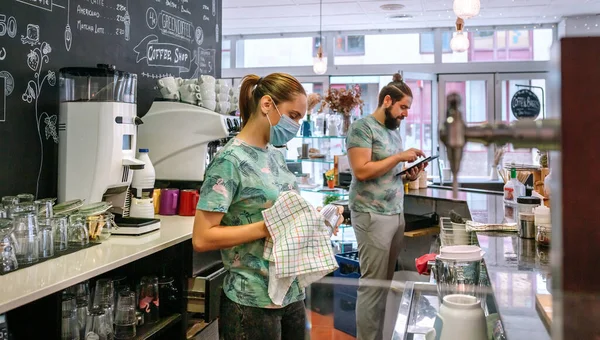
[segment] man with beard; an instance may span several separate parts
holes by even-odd
[[[416,180],[422,170],[427,164],[414,168],[405,175],[399,176],[403,162],[414,162],[420,157],[426,157],[422,151],[415,148],[403,151],[401,135],[399,128],[402,120],[407,117],[413,98],[411,89],[402,79],[401,74],[394,74],[393,81],[379,91],[378,107],[372,114],[353,123],[347,135],[347,147],[353,178],[350,188],[349,205],[351,212],[351,220],[358,244],[361,275],[358,291],[356,308],[357,340],[378,340],[382,338],[382,333],[385,307],[390,281],[392,280],[405,228],[405,223],[403,214],[404,182]]]

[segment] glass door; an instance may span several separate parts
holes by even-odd
[[[458,93],[462,100],[460,107],[465,123],[470,126],[494,121],[495,98],[494,93],[494,74],[464,74],[462,75],[439,75],[438,81],[439,93],[439,118],[441,122],[447,117],[447,104],[446,99],[449,94]],[[480,180],[489,179],[494,159],[494,146],[486,147],[480,144],[467,143],[464,152],[458,177],[459,181]],[[440,157],[449,168],[445,146],[440,141]],[[450,178],[445,178],[444,181],[450,181]]]
[[[535,119],[541,119],[547,117],[548,107],[548,102],[546,98],[546,85],[548,77],[548,73],[523,73],[507,74],[496,74],[496,81],[495,96],[496,100],[495,109],[496,114],[495,119],[499,122],[509,123],[516,120],[515,116],[511,107],[511,104],[516,93],[521,90],[530,90],[538,98],[541,103],[540,115]],[[519,164],[536,164],[537,150],[527,149],[515,149],[510,145],[505,147],[505,151],[503,161],[504,164],[513,162]]]

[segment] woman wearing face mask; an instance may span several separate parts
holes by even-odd
[[[261,213],[265,209],[271,207],[282,191],[297,190],[296,177],[288,170],[284,156],[271,145],[284,145],[296,135],[307,109],[307,96],[302,86],[292,75],[275,73],[262,78],[252,74],[243,79],[240,94],[241,132],[218,153],[207,169],[194,222],[193,243],[195,251],[205,251],[221,249],[223,263],[228,272],[224,280],[219,324],[221,336],[225,339],[270,339],[303,340],[305,336],[305,318],[304,293],[294,281],[281,306],[274,305],[268,296],[268,261],[263,258],[264,241],[269,235]]]

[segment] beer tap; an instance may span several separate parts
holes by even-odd
[[[447,95],[447,115],[440,127],[440,139],[446,147],[453,179],[453,196],[457,199],[458,189],[457,175],[459,171],[464,149],[467,142],[475,142],[488,146],[493,143],[499,146],[511,144],[516,148],[535,148],[547,151],[560,150],[560,119],[518,120],[510,124],[502,123],[486,123],[475,126],[466,126],[460,111],[461,101],[460,95],[456,93]]]

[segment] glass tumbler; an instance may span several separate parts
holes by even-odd
[[[34,201],[35,197],[33,194],[25,193],[21,193],[23,194],[19,194],[16,196],[18,199],[19,203],[32,202]]]
[[[114,321],[115,338],[120,339],[131,339],[135,337],[136,333],[136,326],[137,322],[136,311],[135,293],[129,290],[119,292]]]
[[[3,197],[2,198],[2,205],[5,207],[7,207],[18,204],[19,202],[19,198],[16,196],[5,196]]]
[[[149,276],[145,277],[142,277],[138,288],[138,305],[139,311],[143,313],[145,323],[156,323],[159,319],[159,299],[158,278],[155,276]]]
[[[68,232],[69,226],[68,222],[67,217],[62,216],[60,217],[54,217],[50,219],[50,223],[52,227],[54,235],[54,248],[55,252],[63,252],[68,250],[68,242],[69,244]]]
[[[50,219],[43,219],[39,221],[39,258],[49,258],[54,256],[54,232],[51,223]]]
[[[52,198],[45,198],[47,199],[42,199],[34,201],[35,206],[36,210],[37,213],[40,218],[52,218],[53,216],[53,207],[56,199]]]
[[[77,308],[76,299],[74,295],[68,294],[62,294],[62,308],[61,331],[61,340],[80,340],[79,326],[77,318]]]
[[[108,318],[104,309],[100,308],[94,308],[90,309],[87,317],[85,333],[85,339],[104,340],[111,340],[114,338],[114,334],[112,326]]]
[[[13,215],[14,225],[14,229],[13,233],[15,242],[15,253],[18,263],[22,265],[34,263],[39,260],[39,241],[37,216],[32,212],[22,212]]]
[[[86,225],[86,217],[82,215],[72,215],[70,217],[68,234],[69,240],[69,246],[78,247],[86,247],[89,243],[89,234]]]
[[[5,274],[12,271],[18,269],[18,263],[16,258],[15,251],[11,236],[14,228],[13,221],[9,219],[0,219],[0,273]]]

